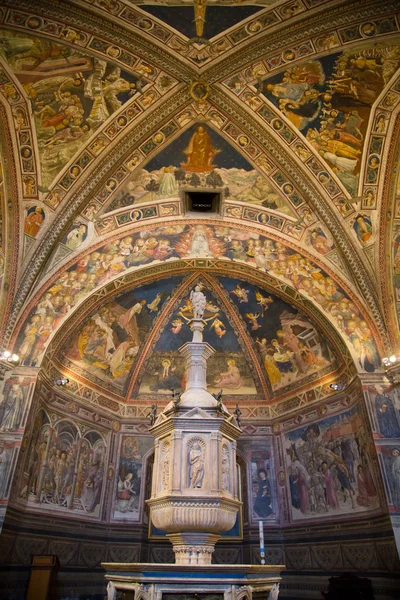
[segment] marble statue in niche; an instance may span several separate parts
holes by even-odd
[[[227,446],[223,444],[222,451],[222,489],[225,491],[229,491],[229,483],[230,463],[229,450]]]
[[[162,452],[162,467],[161,476],[162,486],[162,490],[167,490],[169,485],[170,463],[170,447],[169,442],[164,442]]]
[[[204,469],[205,465],[204,456],[204,450],[201,444],[198,440],[193,440],[189,446],[188,458],[189,468],[189,488],[202,488],[203,484],[204,476]]]

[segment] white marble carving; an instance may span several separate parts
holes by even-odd
[[[198,285],[191,295],[194,317],[190,322],[194,340],[185,344],[180,350],[187,363],[187,386],[178,403],[172,401],[159,416],[151,430],[155,437],[155,459],[153,475],[152,495],[148,501],[153,524],[159,529],[164,530],[172,543],[177,564],[198,565],[211,564],[211,558],[214,547],[222,532],[228,531],[234,526],[240,505],[236,475],[236,469],[231,467],[236,464],[236,441],[241,433],[233,416],[206,390],[207,360],[215,350],[203,340],[202,333],[206,323],[202,318],[206,300]]]
[[[201,291],[200,285],[196,285],[194,290],[191,291],[190,296],[190,300],[192,304],[194,319],[203,319],[204,311],[206,307],[206,299],[205,295]]]
[[[203,484],[205,463],[204,442],[202,444],[199,440],[195,439],[190,442],[188,451],[189,473],[189,488],[202,488]]]
[[[221,467],[222,477],[222,488],[225,492],[229,490],[230,480],[230,464],[229,449],[225,443],[222,448],[222,463]]]
[[[164,441],[162,449],[162,469],[161,467],[162,475],[161,474],[162,489],[163,491],[167,490],[169,486],[170,468],[170,445],[168,441]]]

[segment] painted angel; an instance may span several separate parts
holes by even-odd
[[[257,290],[256,289],[255,294],[257,302],[262,308],[262,314],[264,317],[265,310],[269,309],[269,304],[273,303],[273,299],[269,296],[265,297]]]
[[[257,313],[248,313],[245,315],[248,320],[250,321],[251,325],[251,330],[254,331],[263,326],[258,323],[258,318],[261,316],[259,312],[255,312]]]
[[[243,289],[239,283],[234,291],[232,289],[231,293],[235,295],[239,300],[240,303],[247,302],[248,302],[249,290]]]
[[[171,323],[172,327],[169,329],[173,332],[172,333],[176,335],[179,334],[184,324],[182,320],[180,319],[174,319]]]
[[[160,293],[158,293],[152,302],[148,304],[148,308],[150,312],[157,312],[158,310],[159,305],[162,298],[163,294],[161,291]]]
[[[211,323],[210,328],[211,329],[215,328],[214,329],[215,333],[220,339],[226,332],[225,326],[222,321],[216,318],[215,318],[213,322]]]
[[[220,309],[215,305],[210,302],[207,302],[206,306],[206,310],[211,313],[216,314],[218,313]]]

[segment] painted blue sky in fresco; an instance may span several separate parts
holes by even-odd
[[[172,142],[145,166],[147,171],[159,170],[167,165],[170,166],[180,167],[182,162],[186,161],[186,156],[183,151],[186,149],[199,124],[199,123],[193,125]],[[234,168],[243,169],[251,172],[254,168],[235,148],[221,136],[211,128],[206,126],[202,123],[210,137],[214,148],[218,148],[222,151],[213,158],[213,164],[219,168]]]
[[[172,321],[179,319],[183,321],[185,320],[178,315],[184,302],[180,301],[178,306],[172,314],[166,326],[163,331],[155,349],[155,353],[159,350],[166,351],[177,351],[184,343],[192,341],[193,334],[186,323],[178,334],[174,334],[171,330]],[[209,325],[214,321],[209,321],[204,331],[203,335],[204,341],[209,343],[218,352],[230,351],[231,352],[240,352],[241,350],[236,336],[231,327],[223,309],[220,309],[219,314],[217,318],[223,322],[226,333],[220,338]],[[214,305],[220,307],[219,303],[209,290],[203,290],[207,299]],[[189,292],[183,297],[188,298]]]

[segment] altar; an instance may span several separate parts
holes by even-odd
[[[185,565],[150,563],[103,563],[103,567],[106,571],[108,600],[116,600],[118,591],[124,592],[123,599],[128,600],[265,600],[277,600],[279,591],[280,572],[284,569],[284,565],[225,565],[214,564],[205,566],[201,565]]]

